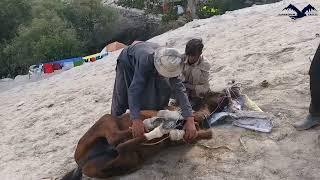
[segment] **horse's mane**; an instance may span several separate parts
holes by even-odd
[[[196,111],[197,111],[203,108],[207,107],[212,114],[213,111],[217,112],[221,112],[226,105],[228,105],[228,99],[225,92],[219,92],[209,91],[206,93],[201,95],[201,97],[199,97],[196,99],[195,106],[192,108]]]

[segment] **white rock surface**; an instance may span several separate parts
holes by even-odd
[[[261,5],[230,12],[224,15],[202,20],[196,20],[176,30],[169,32],[149,40],[163,45],[167,43],[183,51],[187,41],[193,37],[201,37],[205,44],[204,54],[212,65],[210,83],[213,90],[221,90],[232,78],[243,84],[244,90],[263,110],[278,115],[279,120],[276,121],[274,131],[268,135],[241,130],[237,128],[222,129],[214,128],[214,139],[205,142],[206,146],[188,145],[168,149],[144,165],[141,170],[120,178],[124,179],[269,179],[318,179],[320,175],[319,142],[318,143],[319,128],[303,132],[296,132],[290,124],[304,118],[308,112],[308,107],[310,99],[308,69],[310,65],[309,57],[313,57],[320,40],[314,36],[320,32],[320,16],[310,16],[294,21],[285,16],[277,16],[290,2],[300,9],[310,3],[317,9],[320,9],[320,1],[288,0],[273,4]],[[40,81],[19,85],[0,93],[0,150],[0,169],[1,179],[35,179],[60,177],[75,166],[73,155],[78,140],[95,121],[104,114],[110,113],[111,97],[115,74],[115,68],[117,53],[97,62],[81,66]],[[271,84],[268,88],[263,88],[258,84],[265,79]],[[17,109],[18,102],[25,103]]]

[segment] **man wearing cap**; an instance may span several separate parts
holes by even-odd
[[[182,72],[183,65],[182,56],[176,49],[170,48],[161,48],[156,44],[148,42],[141,42],[129,46],[122,51],[117,60],[115,84],[114,85],[111,114],[115,116],[119,116],[126,112],[128,108],[130,111],[130,117],[133,121],[132,128],[133,136],[135,137],[144,135],[145,130],[144,125],[140,117],[140,110],[160,110],[167,106],[172,90],[175,92],[175,97],[179,100],[182,111],[182,115],[186,120],[184,127],[186,131],[184,138],[188,141],[196,137],[196,130],[192,113],[192,109],[186,93],[186,90],[182,82],[178,77]]]

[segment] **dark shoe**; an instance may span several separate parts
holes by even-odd
[[[308,115],[306,119],[302,121],[300,121],[294,124],[293,126],[298,130],[305,130],[309,129],[314,126],[320,124],[320,116],[316,116]]]

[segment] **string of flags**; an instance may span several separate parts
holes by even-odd
[[[99,53],[83,57],[79,57],[66,59],[57,61],[51,62],[35,65],[33,65],[29,67],[29,79],[32,74],[41,75],[42,73],[49,74],[55,72],[53,71],[62,70],[68,70],[74,67],[79,66],[85,63],[92,62],[99,60],[108,55],[108,52],[104,52],[106,53]]]
[[[114,42],[109,44],[99,53],[83,57],[70,58],[52,62],[44,63],[39,64],[30,66],[29,69],[29,79],[31,79],[31,76],[40,77],[43,73],[48,74],[55,72],[53,71],[64,70],[62,71],[68,70],[75,67],[80,66],[85,63],[94,62],[103,58],[109,54],[109,53],[123,48],[127,46],[126,45],[118,42]]]

